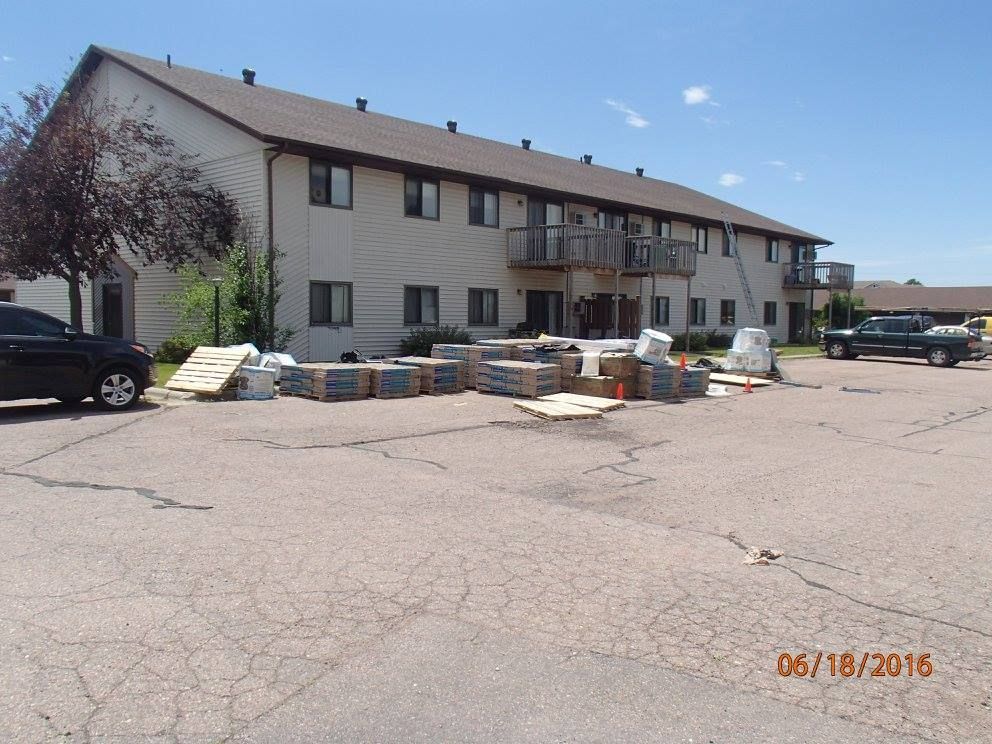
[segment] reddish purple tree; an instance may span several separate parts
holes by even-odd
[[[60,94],[52,87],[41,85],[20,94],[24,110],[17,114],[6,104],[0,107],[0,274],[27,280],[56,276],[68,281],[72,325],[80,327],[82,316],[81,285],[111,271],[115,257],[126,249],[143,264],[165,262],[172,269],[183,263],[221,257],[233,241],[239,218],[236,202],[220,190],[202,183],[194,154],[179,151],[173,141],[159,131],[147,112],[137,111],[138,100],[126,107],[105,98],[96,98],[79,86],[70,85]]]

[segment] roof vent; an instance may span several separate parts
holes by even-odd
[[[243,82],[248,85],[254,86],[254,82],[256,74],[255,70],[247,67],[242,70],[242,74]]]
[[[167,54],[166,56],[166,60],[167,68],[171,69],[172,68],[171,59],[171,54]]]
[[[642,167],[637,167],[635,170],[636,175],[639,177],[643,177],[644,172],[644,168]]]
[[[587,165],[592,163],[592,155],[588,154],[584,154],[582,157],[582,161]]]
[[[526,150],[530,150],[531,142],[531,140],[525,138],[521,140],[521,142],[522,148]]]
[[[357,97],[355,103],[356,101],[356,106],[357,110],[361,112],[365,112],[368,103],[368,99],[364,97]]]
[[[447,120],[447,128],[449,132],[453,133],[457,133],[457,122],[452,120]]]

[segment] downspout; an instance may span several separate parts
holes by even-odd
[[[275,249],[274,232],[274,214],[273,175],[272,166],[273,162],[285,153],[287,145],[284,141],[272,157],[266,159],[267,224],[268,239],[267,252],[268,290],[268,346],[270,351],[274,351],[275,341]]]

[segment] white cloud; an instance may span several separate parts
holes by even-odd
[[[643,128],[649,126],[650,122],[648,120],[621,101],[613,99],[604,99],[606,104],[615,110],[625,114],[625,122],[630,126],[636,128]]]
[[[744,182],[745,178],[737,173],[728,172],[723,174],[719,177],[718,182],[721,186],[728,187],[732,187],[740,184]]]
[[[794,171],[791,177],[792,180],[796,182],[803,182],[807,179],[804,173],[799,171]]]
[[[769,160],[762,163],[762,164],[776,167],[783,168],[787,167],[787,162],[780,160]]]
[[[686,105],[696,105],[707,102],[711,100],[710,86],[706,85],[700,86],[690,86],[682,91],[683,100]]]
[[[11,56],[7,55],[0,55],[0,60],[1,60],[6,63],[14,62],[15,58]]]

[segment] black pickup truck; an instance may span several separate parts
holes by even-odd
[[[820,337],[819,346],[831,359],[853,359],[860,355],[919,358],[925,359],[933,366],[947,367],[955,365],[962,361],[977,361],[985,357],[979,339],[971,335],[943,335],[926,333],[924,329],[930,319],[917,315],[910,316],[874,317],[867,319],[852,329],[827,331]]]

